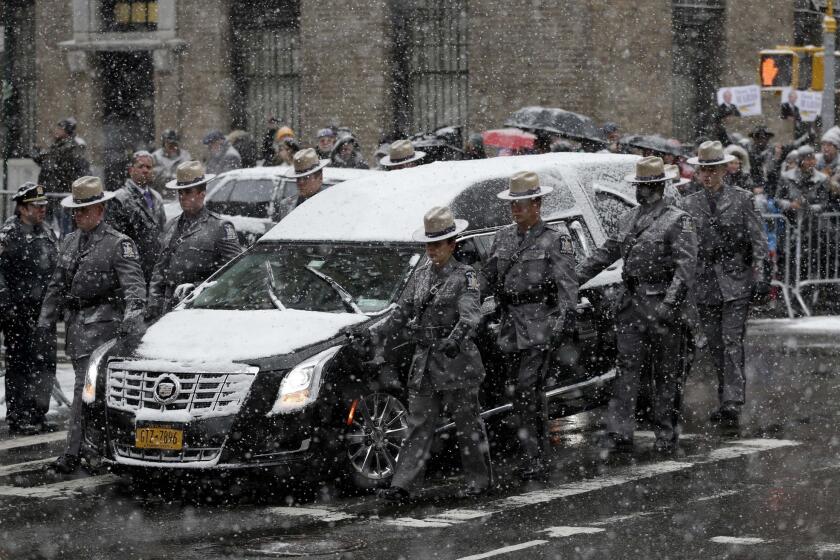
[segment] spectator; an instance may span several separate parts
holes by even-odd
[[[816,169],[824,173],[829,176],[833,176],[840,170],[838,152],[840,149],[840,128],[835,126],[829,129],[821,138],[821,151],[817,156]]]
[[[252,135],[244,130],[237,129],[230,132],[227,137],[227,142],[240,154],[241,162],[241,167],[250,168],[257,166],[258,156],[257,145]]]
[[[241,157],[237,150],[229,143],[220,130],[212,130],[206,134],[202,141],[207,147],[208,152],[205,161],[205,169],[207,173],[216,175],[234,169],[242,168],[242,162]]]
[[[153,152],[155,189],[159,192],[163,191],[165,183],[173,179],[175,175],[175,171],[178,165],[191,159],[190,153],[186,150],[180,147],[180,138],[178,132],[173,129],[165,129],[161,136],[162,147]]]
[[[752,192],[754,185],[750,173],[750,166],[748,152],[741,147],[735,144],[731,144],[724,149],[724,153],[735,156],[735,159],[727,163],[727,171],[724,180],[725,183]]]
[[[73,182],[78,178],[90,174],[90,164],[85,158],[85,144],[76,138],[77,122],[73,117],[61,119],[52,131],[53,143],[47,150],[34,149],[33,159],[41,168],[38,177],[38,184],[43,185],[48,193],[69,193]],[[51,198],[48,205],[46,221],[51,224],[53,221],[63,236],[73,229],[70,213],[62,209],[57,198]]]
[[[336,143],[331,153],[331,166],[339,168],[369,169],[369,166],[361,154],[360,147],[355,137],[350,134],[344,134]]]
[[[300,143],[294,137],[288,136],[277,142],[277,148],[275,156],[269,165],[293,165],[293,160],[294,156],[301,148]]]
[[[480,133],[471,133],[468,138],[464,146],[464,159],[474,160],[477,159],[485,159],[487,156],[484,144],[483,137]]]
[[[317,154],[320,159],[329,159],[336,141],[336,131],[331,128],[323,128],[317,132],[317,143],[316,150]]]
[[[602,133],[606,142],[605,151],[612,153],[623,153],[622,147],[620,144],[621,134],[619,126],[613,122],[606,122],[602,127]]]
[[[267,126],[265,134],[263,135],[260,156],[264,163],[264,165],[269,165],[269,162],[274,159],[275,153],[274,144],[276,140],[276,135],[280,126],[280,121],[274,116],[270,116],[267,120]]]

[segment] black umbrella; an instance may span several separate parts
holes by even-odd
[[[510,126],[530,131],[542,131],[563,136],[575,140],[604,143],[601,132],[592,119],[581,114],[557,108],[549,108],[537,106],[519,108],[503,125]]]

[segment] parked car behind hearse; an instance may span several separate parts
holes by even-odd
[[[406,393],[403,383],[411,350],[410,341],[396,341],[385,350],[385,360],[361,361],[340,333],[342,327],[377,323],[389,314],[414,270],[425,258],[423,248],[410,238],[428,208],[447,205],[471,225],[459,238],[456,257],[480,270],[496,230],[510,223],[510,206],[496,197],[516,170],[532,170],[554,191],[543,200],[543,217],[548,223],[564,221],[571,233],[579,262],[606,238],[594,204],[591,185],[616,180],[633,169],[635,156],[576,154],[550,154],[474,161],[443,162],[367,177],[335,185],[292,212],[246,252],[201,284],[172,311],[150,327],[133,351],[118,352],[106,345],[92,354],[85,389],[85,445],[116,470],[133,474],[148,471],[268,469],[280,476],[309,478],[318,481],[346,480],[363,489],[388,484],[406,428]],[[612,267],[582,287],[577,308],[577,346],[553,364],[545,387],[551,416],[572,414],[605,403],[613,378],[614,344],[610,312],[620,274]],[[483,414],[491,423],[511,409],[501,389],[503,369],[491,335],[479,333],[478,342],[488,374],[482,388]],[[445,420],[440,433],[452,428]]]

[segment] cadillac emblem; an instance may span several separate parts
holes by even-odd
[[[181,391],[181,386],[179,381],[174,375],[166,374],[159,377],[155,382],[153,389],[153,396],[156,401],[163,405],[167,405],[176,401]]]

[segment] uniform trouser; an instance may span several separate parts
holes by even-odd
[[[489,487],[492,480],[489,446],[484,423],[480,415],[480,408],[477,388],[470,388],[446,390],[434,390],[426,386],[423,380],[419,389],[410,391],[409,400],[408,433],[401,449],[392,485],[410,491],[416,480],[422,476],[429,459],[435,431],[444,408],[448,408],[454,422],[462,465],[467,485],[480,489]]]
[[[530,460],[542,460],[545,437],[545,429],[543,383],[546,369],[551,356],[549,351],[537,347],[504,354],[509,370],[509,382],[508,389],[514,391],[511,395],[513,408],[511,421],[515,428],[523,450]]]
[[[679,325],[660,325],[652,318],[646,316],[637,308],[630,308],[619,315],[616,326],[617,334],[617,374],[613,388],[613,394],[608,406],[607,419],[607,431],[623,438],[632,439],[635,428],[635,409],[641,378],[642,368],[648,366],[652,368],[651,375],[654,392],[652,399],[654,430],[657,439],[676,444],[678,436],[677,430],[679,398],[678,393],[682,382],[683,364],[682,354],[683,330]]]
[[[716,305],[699,305],[700,316],[708,341],[708,350],[718,378],[718,393],[720,404],[729,403],[739,405],[744,404],[746,380],[744,369],[745,365],[744,340],[749,304],[749,299],[743,298]]]
[[[75,374],[74,386],[70,420],[68,425],[65,454],[78,456],[80,452],[83,433],[82,424],[82,409],[83,405],[82,396],[89,355],[78,358],[73,358],[72,363]]]
[[[6,349],[6,372],[5,379],[7,410],[7,422],[11,425],[36,424],[43,422],[48,411],[56,364],[54,343],[47,348],[35,335],[39,309],[33,313],[17,309],[12,319],[6,323],[4,330]]]

